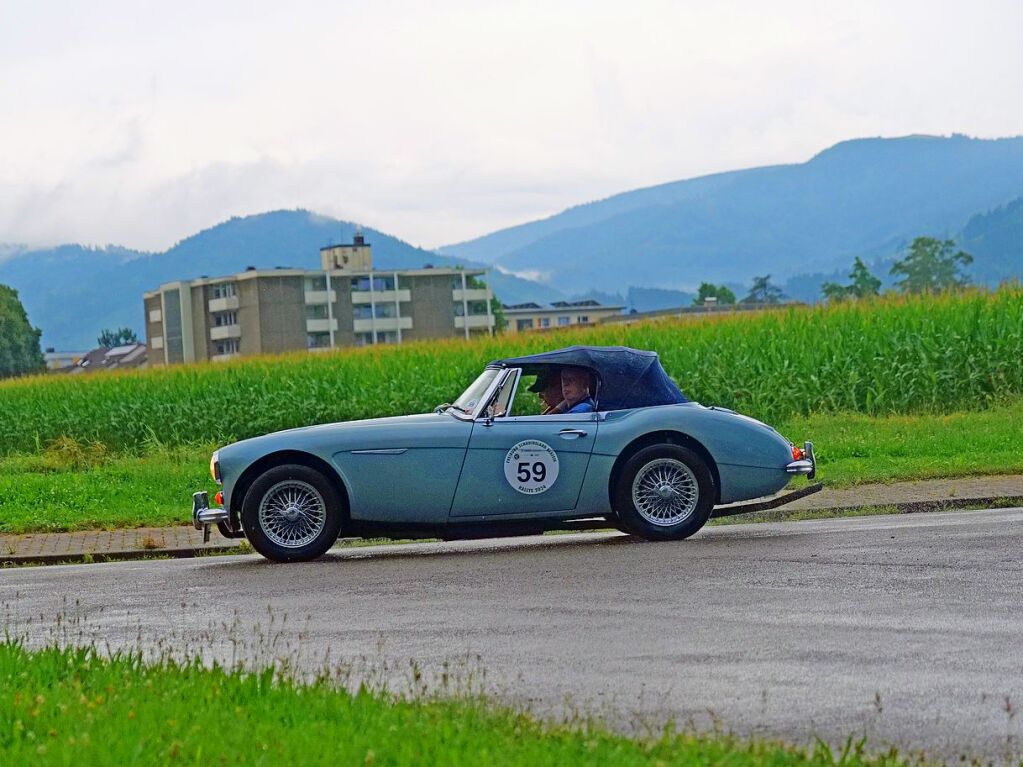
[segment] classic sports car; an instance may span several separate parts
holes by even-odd
[[[817,467],[811,442],[797,448],[768,425],[730,410],[689,402],[663,369],[656,353],[626,347],[577,347],[492,362],[454,403],[439,406],[433,413],[313,426],[278,432],[228,445],[213,453],[210,466],[213,479],[223,486],[211,508],[206,491],[193,495],[193,522],[208,538],[211,524],[227,537],[246,537],[257,552],[274,561],[305,561],[321,556],[343,532],[347,536],[470,538],[532,533],[578,526],[580,520],[595,520],[647,539],[680,540],[697,533],[713,513],[738,513],[774,506],[820,487],[812,486],[767,503],[734,507],[734,503],[776,494],[797,474],[813,478]],[[589,375],[594,411],[543,415],[521,381],[536,378],[532,389],[567,367],[581,368]]]

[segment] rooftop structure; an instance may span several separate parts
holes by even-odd
[[[56,368],[56,372],[72,374],[94,373],[115,370],[145,368],[148,364],[148,350],[146,344],[140,343],[133,343],[111,348],[97,348],[85,353],[68,366]]]
[[[615,305],[603,305],[593,300],[582,300],[573,302],[565,301],[552,302],[548,307],[532,302],[502,306],[508,321],[507,332],[514,333],[531,330],[593,324],[622,313],[624,307]]]

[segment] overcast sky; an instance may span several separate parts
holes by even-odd
[[[380,229],[427,248],[451,243],[629,189],[721,170],[803,160],[836,141],[863,136],[958,132],[987,137],[1023,134],[1023,3],[1018,2],[684,2],[424,2],[193,2],[0,0],[0,242],[117,244],[157,250],[230,216],[302,206]]]

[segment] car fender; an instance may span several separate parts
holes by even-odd
[[[605,414],[599,429],[593,454],[614,457],[615,462],[609,471],[608,483],[613,483],[616,472],[634,450],[647,443],[649,434],[676,433],[702,447],[713,463],[712,469],[719,484],[717,503],[729,503],[769,495],[783,488],[791,478],[784,468],[792,459],[791,444],[771,427],[761,422],[726,409],[708,408],[693,402],[632,410],[612,411]]]

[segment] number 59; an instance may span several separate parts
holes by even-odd
[[[517,478],[520,483],[525,483],[531,480],[538,483],[542,482],[546,479],[547,469],[543,462],[538,461],[531,464],[528,462],[519,462],[518,467]]]

